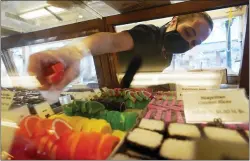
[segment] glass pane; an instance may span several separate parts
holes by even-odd
[[[165,71],[169,70],[196,69],[203,69],[222,68],[226,68],[228,73],[229,74],[238,75],[239,72],[242,54],[242,28],[243,28],[241,20],[242,20],[242,16],[238,16],[233,19],[231,27],[231,49],[230,47],[231,55],[231,62],[227,62],[228,58],[226,51],[227,51],[227,28],[225,24],[228,20],[227,18],[218,19],[214,20],[214,28],[211,34],[206,41],[205,41],[200,45],[188,51],[183,54],[176,54],[170,66]],[[231,63],[231,68],[230,66]]]
[[[12,86],[12,84],[8,74],[5,66],[2,60],[2,57],[1,59],[1,87],[7,88],[11,88]]]
[[[154,72],[171,71],[199,69],[227,69],[227,73],[230,75],[238,75],[242,58],[242,35],[244,26],[243,17],[246,10],[246,6],[242,6],[237,8],[236,7],[214,10],[206,12],[212,17],[214,23],[214,27],[212,32],[208,38],[201,44],[186,52],[182,54],[174,54],[170,64],[163,61],[162,58],[156,59],[160,56],[152,54],[150,58],[145,56],[144,60],[147,64],[147,69],[141,72]],[[174,17],[169,17],[165,18],[151,20],[133,23],[123,25],[119,25],[115,26],[116,32],[119,32],[132,29],[134,27],[140,24],[151,24],[160,27],[170,21]],[[129,62],[128,55],[118,54],[118,58],[120,65],[120,73],[124,72],[126,66]],[[227,40],[227,36],[230,28],[230,48],[228,53],[227,47],[229,44]],[[153,64],[148,63],[148,61],[158,62],[157,64],[153,63]],[[230,9],[232,9],[232,15],[230,18]],[[230,25],[225,26],[228,21]],[[152,71],[145,71],[150,69]]]
[[[29,58],[29,56],[37,52],[43,51],[49,49],[55,49],[63,46],[73,42],[74,41],[78,41],[84,38],[76,38],[74,39],[65,40],[61,41],[58,41],[46,43],[22,47],[9,49],[9,50],[13,55],[14,62],[18,70],[19,75],[22,76],[27,76],[28,74],[27,69]],[[98,83],[96,73],[94,61],[92,55],[90,55],[81,60],[81,72],[80,76],[73,81],[69,86],[73,85],[74,84],[82,84],[86,85],[89,83]]]

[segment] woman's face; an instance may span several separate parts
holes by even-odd
[[[211,28],[210,28],[208,23],[204,18],[200,17],[195,17],[192,19],[179,23],[176,21],[178,20],[176,16],[172,21],[168,30],[167,31],[175,30],[176,28],[176,22],[178,26],[177,25],[177,30],[185,40],[189,43],[190,49],[191,49],[197,45],[201,44],[203,41],[207,39],[211,32]]]

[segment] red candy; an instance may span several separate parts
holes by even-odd
[[[50,84],[54,84],[59,83],[62,79],[64,75],[64,65],[62,63],[58,63],[54,65],[53,65],[45,70],[44,73],[44,77],[45,75],[46,81]]]
[[[75,159],[80,160],[87,159],[91,160],[98,159],[106,159],[110,154],[119,141],[119,138],[116,137],[109,134],[105,134],[94,132],[78,132],[72,131],[72,127],[64,121],[60,119],[48,120],[50,119],[42,119],[36,116],[27,116],[20,122],[19,127],[20,127],[16,134],[10,153],[15,159],[36,160],[46,160],[50,159],[65,160],[71,160]]]

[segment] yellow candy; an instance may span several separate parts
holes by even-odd
[[[79,116],[72,116],[69,121],[69,123],[73,128],[74,130],[75,127],[77,122],[83,118]]]
[[[82,117],[81,120],[78,121],[75,126],[74,130],[78,132],[82,131],[82,127],[86,125],[87,123],[88,125],[89,119],[88,118]]]
[[[107,133],[111,134],[112,133],[112,129],[109,123],[104,126],[102,128],[100,132],[104,134],[108,134]]]
[[[47,119],[55,119],[59,117],[60,116],[56,114],[51,116]]]
[[[99,120],[95,119],[91,119],[92,123],[91,121],[91,131],[94,132],[100,132],[104,134],[109,133],[111,134],[112,132],[111,126],[110,125],[106,120],[100,119]]]
[[[85,121],[82,125],[81,131],[88,132],[90,132],[91,128],[91,122],[90,124],[91,120],[89,119]]]
[[[69,125],[70,123],[70,119],[72,118],[64,114],[61,114],[61,116],[60,114],[58,118],[60,118],[67,122]]]
[[[126,133],[122,131],[118,130],[114,130],[112,134],[112,135],[120,138],[121,141],[124,137],[125,137]]]

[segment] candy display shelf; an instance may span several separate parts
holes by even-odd
[[[57,107],[52,109],[61,108],[55,114],[43,119],[35,114],[37,113],[31,113],[20,120],[12,122],[9,119],[3,126],[9,128],[10,124],[14,125],[11,131],[14,132],[12,143],[10,143],[8,151],[3,151],[2,154],[8,154],[9,159],[72,159],[107,159],[114,148],[116,148],[120,141],[122,141],[127,132],[137,123],[141,120],[145,112],[146,106],[134,107],[125,107],[121,110],[120,105],[125,105],[124,101],[128,100],[135,104],[136,98],[129,93],[135,93],[134,90],[130,90],[126,89],[124,92],[129,94],[129,98],[127,95],[111,95],[114,91],[119,92],[117,91],[123,92],[119,89],[109,89],[107,92],[102,92],[101,95],[95,94],[93,98],[84,100],[73,100],[73,102]],[[137,96],[141,101],[145,100],[146,105],[151,100],[151,93],[140,91],[143,99]],[[116,96],[118,98],[125,97],[123,101],[117,102]],[[22,93],[27,94],[26,90],[22,89]]]
[[[52,159],[75,160],[110,159],[114,160],[135,159],[207,159],[207,156],[200,155],[200,152],[193,150],[198,148],[205,151],[209,147],[214,147],[214,140],[218,145],[216,153],[204,152],[210,154],[210,159],[247,159],[249,142],[248,133],[248,124],[240,124],[232,125],[219,123],[199,124],[187,124],[185,118],[183,102],[176,99],[176,92],[170,92],[158,91],[153,93],[149,90],[143,89],[101,89],[84,92],[91,92],[91,98],[87,95],[82,100],[71,97],[72,101],[62,105],[58,105],[54,110],[55,114],[46,118],[42,118],[34,114],[27,115],[10,127],[14,130],[13,140],[8,151],[2,151],[2,155],[10,159],[43,159],[47,160]],[[73,94],[65,92],[63,95]],[[56,108],[61,109],[55,113]],[[3,125],[10,126],[10,123]]]

